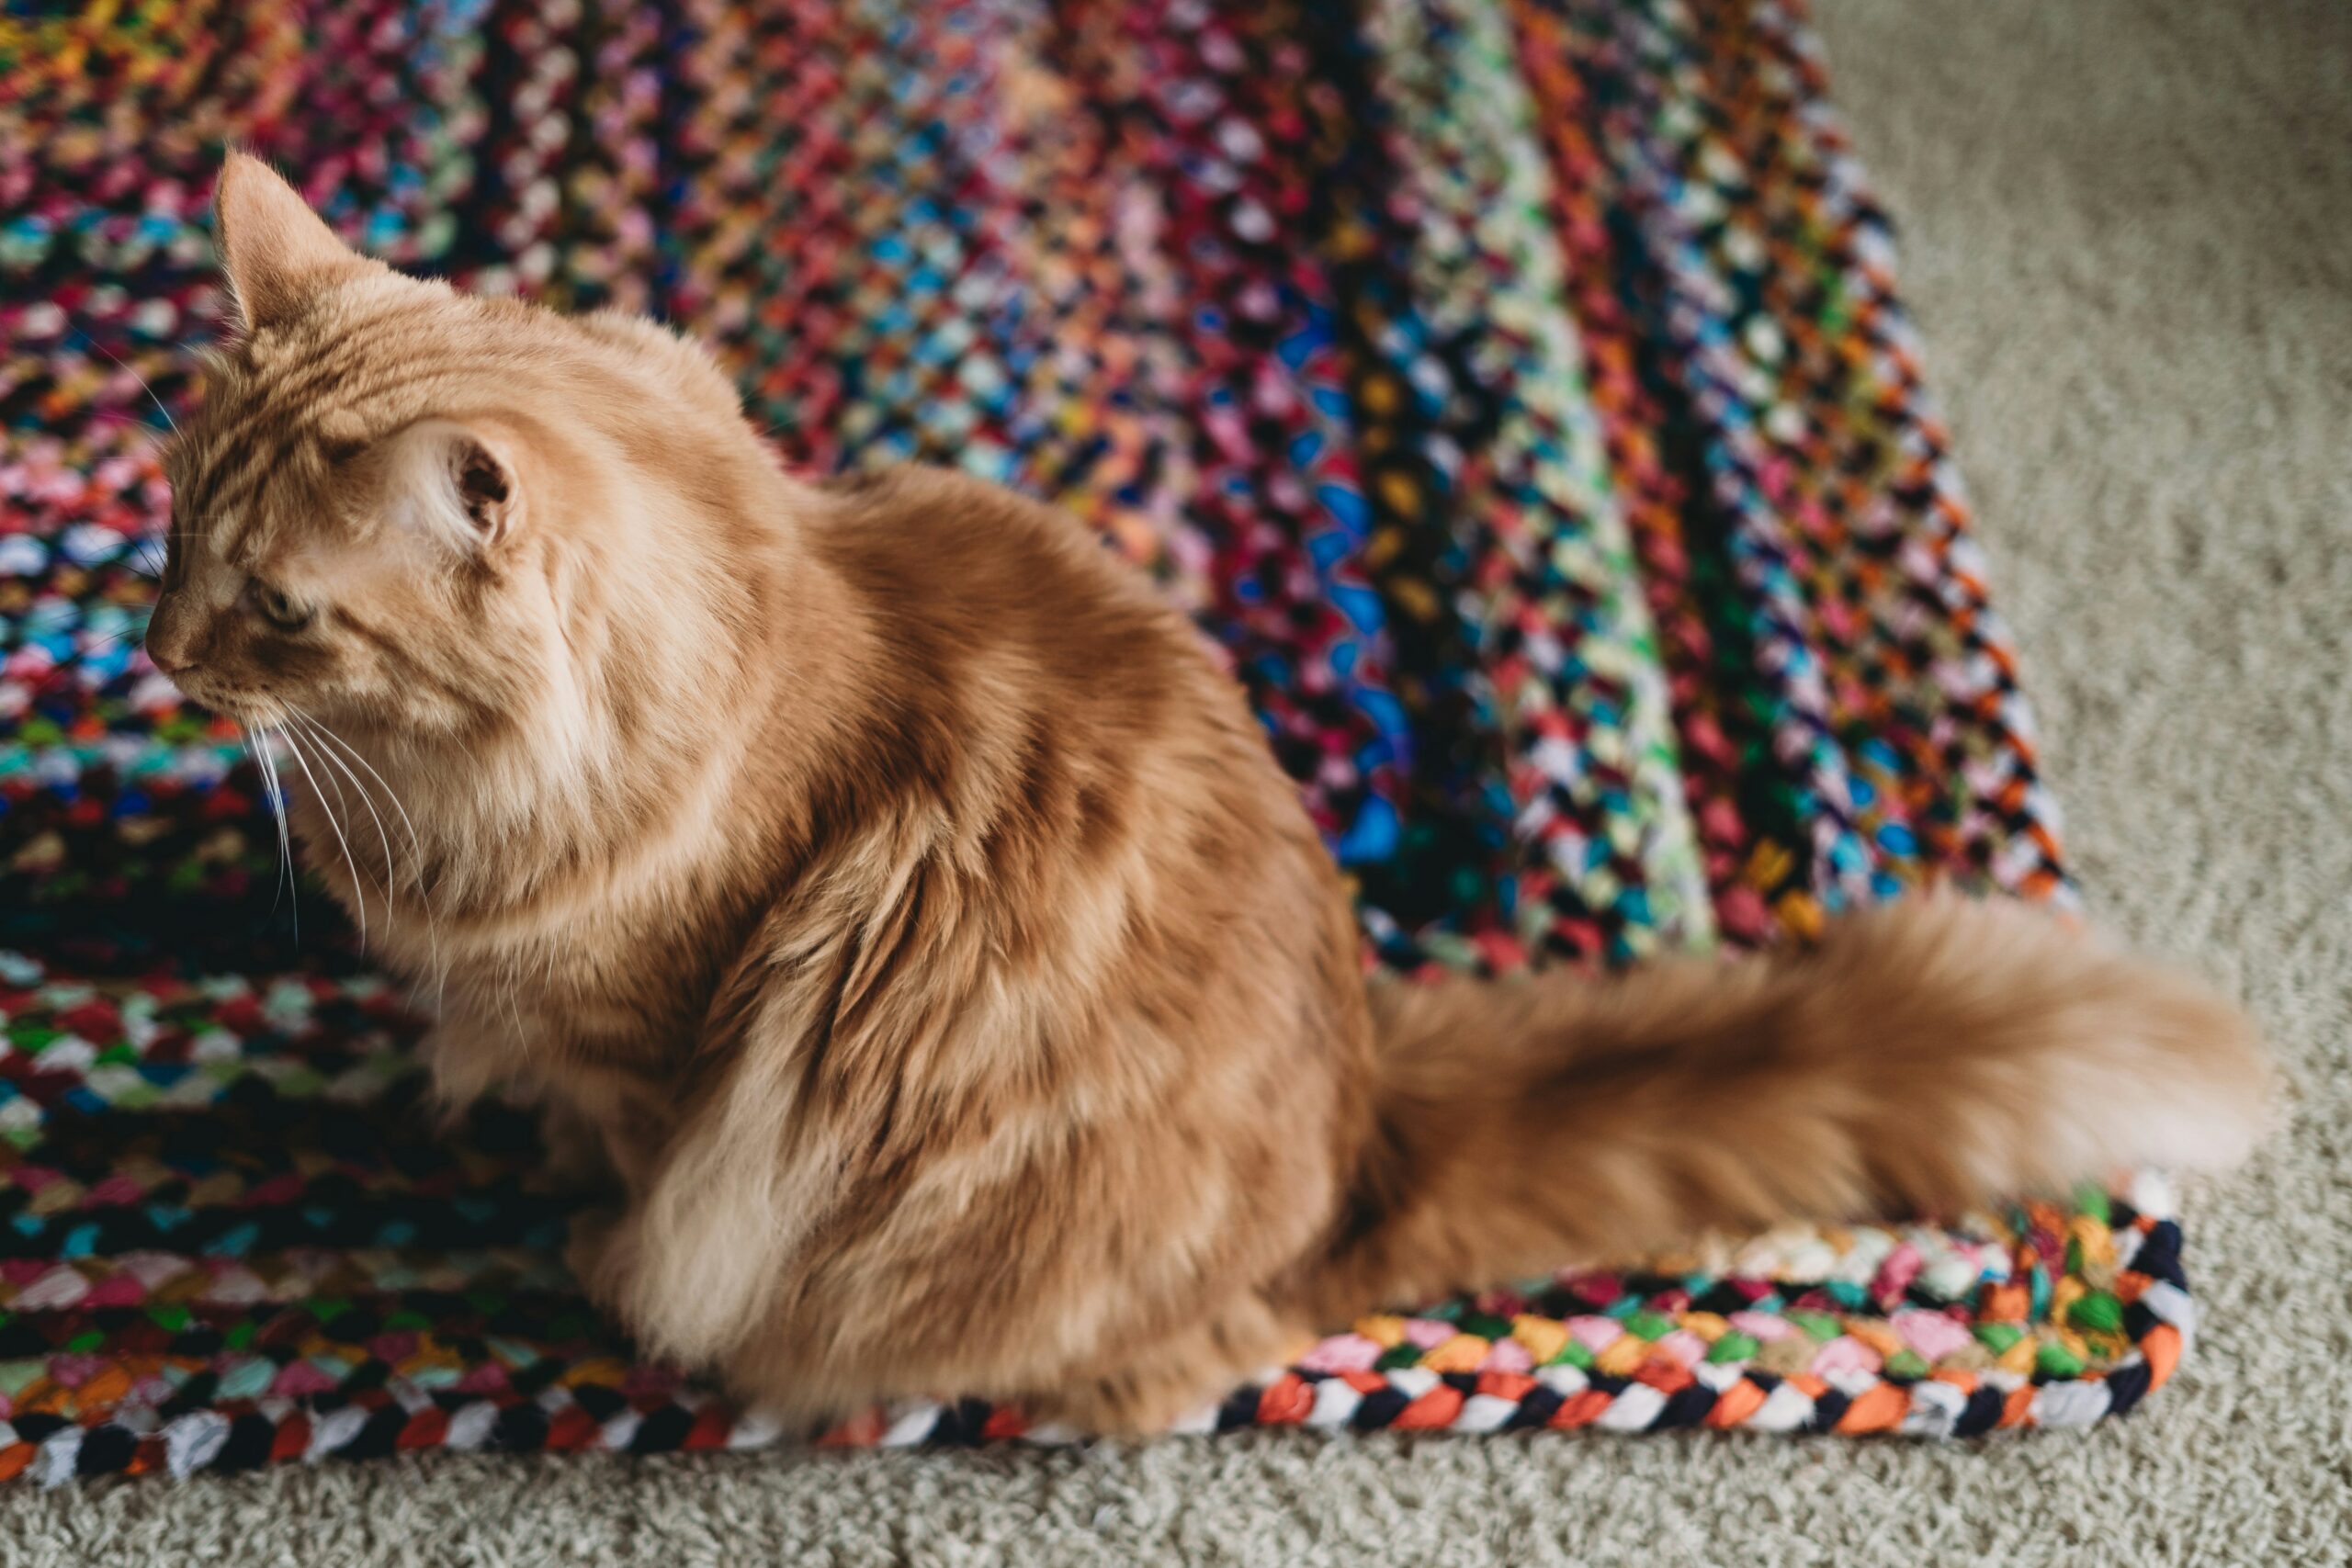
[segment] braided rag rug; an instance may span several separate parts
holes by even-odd
[[[557,1260],[565,1212],[532,1184],[528,1123],[491,1107],[454,1141],[421,1125],[413,1017],[312,897],[288,905],[263,787],[235,733],[187,708],[137,651],[168,503],[153,446],[222,315],[206,206],[224,142],[272,157],[356,243],[472,288],[655,311],[714,343],[786,456],[819,469],[919,458],[956,464],[1071,508],[1150,571],[1229,649],[1270,736],[1355,882],[1369,952],[1397,971],[1636,961],[1661,950],[1800,939],[1830,912],[1933,878],[2068,899],[2007,646],[1890,274],[1890,235],[1826,104],[1815,46],[1788,0],[368,0],[269,5],[131,0],[0,18],[0,1475],[218,1469],[421,1449],[656,1450],[750,1446],[797,1436],[632,1352],[585,1307]],[[1747,1428],[1958,1436],[2122,1414],[2169,1376],[2194,1325],[2165,1185],[2145,1177],[2001,1214],[1773,1235],[1364,1319],[1204,1412],[1193,1427]],[[825,1436],[849,1443],[970,1442],[1023,1433],[1019,1413],[945,1399],[872,1412]]]

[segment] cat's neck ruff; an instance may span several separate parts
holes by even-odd
[[[535,940],[584,900],[611,911],[655,908],[692,887],[699,897],[795,830],[807,792],[795,784],[815,773],[846,730],[842,687],[870,658],[868,627],[823,564],[785,547],[740,561],[732,579],[748,611],[741,627],[718,628],[698,617],[654,617],[625,638],[577,633],[548,665],[544,687],[478,733],[421,734],[354,723],[344,735],[389,787],[414,825],[419,873],[392,879],[408,899],[432,908],[445,936],[491,944]],[[681,705],[666,692],[642,714],[621,711],[616,665],[655,663],[703,701]],[[779,478],[780,536],[815,502],[805,489]],[[724,725],[695,719],[715,699],[730,710]],[[363,855],[359,870],[380,884],[380,869]]]

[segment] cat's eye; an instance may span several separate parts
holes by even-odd
[[[256,581],[251,585],[251,595],[254,603],[265,619],[282,631],[298,631],[311,620],[311,613],[289,599],[282,591]]]

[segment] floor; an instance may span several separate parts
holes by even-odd
[[[2092,908],[2144,945],[2190,956],[2244,996],[2267,1023],[2291,1085],[2284,1127],[2249,1170],[2190,1193],[2191,1258],[2210,1326],[2181,1380],[2121,1425],[1937,1449],[1848,1440],[1251,1437],[1057,1452],[767,1455],[661,1461],[439,1459],[202,1481],[0,1493],[0,1565],[86,1563],[1028,1562],[1831,1563],[2345,1563],[2352,1551],[2352,9],[2332,0],[1816,1],[1837,96],[1905,237],[1905,278],[1974,492]]]

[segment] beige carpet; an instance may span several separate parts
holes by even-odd
[[[1976,0],[1942,4],[1818,0],[1836,92],[1906,237],[1906,277],[2026,659],[2077,862],[2096,908],[2145,944],[2190,954],[2242,993],[2267,1023],[2292,1083],[2290,1123],[2246,1173],[2191,1193],[2189,1264],[2211,1325],[2185,1375],[2129,1421],[2088,1431],[1934,1449],[1829,1439],[1253,1438],[1055,1453],[791,1455],[644,1461],[455,1459],[0,1495],[0,1563],[786,1562],[1148,1562],[2344,1563],[2352,1560],[2352,8],[2335,0]]]

